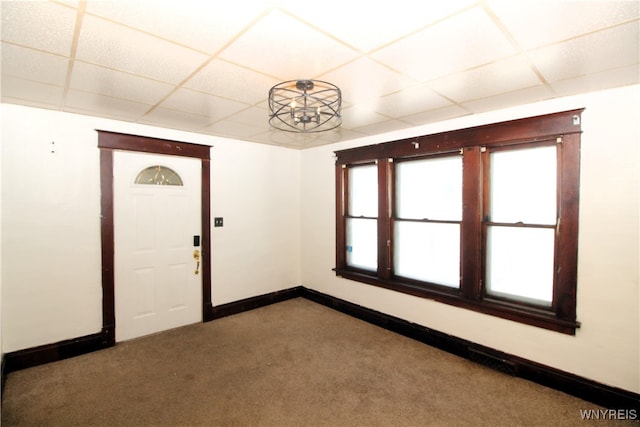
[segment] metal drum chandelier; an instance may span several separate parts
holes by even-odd
[[[327,131],[340,126],[342,122],[341,113],[342,98],[340,89],[331,83],[315,80],[293,80],[280,83],[272,87],[269,91],[269,122],[271,126],[282,131],[302,133],[309,133]]]

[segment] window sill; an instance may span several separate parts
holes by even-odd
[[[580,323],[576,321],[570,321],[557,318],[554,313],[541,309],[487,298],[479,300],[472,300],[464,298],[458,290],[445,288],[439,289],[391,279],[382,279],[360,271],[335,268],[336,275],[343,278],[360,282],[431,300],[466,309],[546,329],[570,335],[575,335],[576,329],[580,327]]]

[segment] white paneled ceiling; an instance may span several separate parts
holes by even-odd
[[[347,140],[534,101],[640,83],[640,2],[636,0],[395,0],[391,1],[327,0],[318,3],[295,0],[235,0],[231,1],[177,0],[1,1],[2,102],[71,112],[274,145],[303,148]],[[318,79],[338,84],[343,93],[343,125],[338,129],[316,134],[294,134],[271,129],[268,124],[267,97],[269,88],[283,80]]]

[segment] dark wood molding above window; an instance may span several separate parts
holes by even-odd
[[[581,118],[582,108],[557,113],[337,151],[336,174],[336,274],[342,277],[484,313],[568,334],[574,334],[579,325],[576,319],[577,258]],[[396,168],[399,163],[425,159],[450,158],[462,156],[460,221],[454,218],[405,218],[397,216],[396,207],[399,190],[396,180]],[[552,187],[547,184],[546,200],[552,200],[546,222],[514,220],[508,223],[492,221],[489,201],[498,182],[492,182],[492,153],[508,153],[527,149],[525,157],[541,149],[546,153],[547,163],[539,169],[540,176],[527,178],[529,186],[535,189],[551,176]],[[437,229],[440,224],[449,224],[454,231],[459,227],[459,286],[396,275],[399,253],[397,224],[412,222],[414,230],[420,227]],[[377,210],[375,236],[366,236],[366,231],[354,231],[351,225],[361,217],[363,222],[367,217],[350,212],[351,191],[349,177],[359,166],[377,164]],[[489,252],[499,244],[488,237],[490,232],[511,235],[519,261],[533,272],[543,271],[546,280],[530,284],[526,272],[521,273],[522,280],[513,279],[520,273],[514,269],[506,276],[496,276],[507,285],[507,292],[489,289],[487,283],[489,265],[509,269],[509,260],[488,262]],[[367,242],[374,242],[378,255],[367,259],[377,261],[377,266],[363,268],[356,262],[351,262],[355,257],[353,241],[360,242],[359,249]],[[546,250],[538,250],[518,239],[523,233],[545,241]],[[436,237],[424,244],[425,252],[437,253],[438,245],[452,241]],[[424,188],[446,184],[436,180],[421,184]],[[509,252],[509,240],[502,240],[502,253]],[[419,249],[411,252],[411,257],[422,256]],[[411,238],[419,246],[424,243],[419,239]],[[523,166],[531,163],[524,157]],[[533,174],[538,173],[538,168],[531,168]]]

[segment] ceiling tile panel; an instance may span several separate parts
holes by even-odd
[[[49,108],[58,109],[63,99],[63,87],[31,81],[9,76],[3,76],[1,80],[1,86],[2,102],[20,104],[45,108]]]
[[[601,72],[558,81],[551,84],[552,89],[555,91],[556,95],[563,96],[578,94],[587,92],[628,85],[636,84],[640,75],[640,65],[636,64],[628,67],[618,68]]]
[[[209,119],[208,124],[231,115],[248,107],[248,105],[188,89],[179,89],[162,102],[161,107],[165,108],[208,117]]]
[[[379,104],[376,108],[377,111],[389,117],[397,118],[422,112],[440,108],[451,104],[451,102],[434,92],[430,85],[426,84],[417,85],[379,99]]]
[[[535,102],[553,97],[553,91],[549,88],[545,86],[535,86],[528,88],[509,92],[498,95],[476,99],[462,104],[462,107],[473,113],[478,113],[515,106],[526,102]]]
[[[380,122],[373,123],[353,130],[364,133],[368,135],[375,135],[377,134],[391,132],[407,128],[413,125],[409,124],[398,120],[388,120]]]
[[[54,1],[57,3],[66,5],[70,7],[77,8],[79,5],[80,0],[51,0]]]
[[[139,120],[140,123],[169,128],[195,132],[209,125],[211,121],[209,117],[202,115],[189,113],[165,108],[156,108]]]
[[[402,117],[402,121],[416,126],[445,120],[457,117],[468,115],[469,111],[457,105],[451,105],[449,106],[408,116]]]
[[[268,121],[269,114],[267,110],[263,108],[257,107],[251,107],[237,113],[230,117],[229,116],[229,120],[236,123],[245,124],[253,126],[262,128],[264,131],[269,130]]]
[[[640,24],[636,21],[630,23],[574,39],[563,43],[534,50],[529,54],[535,65],[549,82],[554,82],[560,80],[627,66],[639,63],[640,51],[637,44],[640,39]]]
[[[213,94],[230,99],[249,104],[254,104],[267,99],[269,88],[280,82],[277,79],[271,78],[265,75],[230,63],[219,59],[215,59],[202,69],[197,72],[193,77],[186,82],[185,87]]]
[[[494,96],[499,94],[543,84],[530,67],[526,59],[522,56],[517,56],[467,71],[448,76],[434,81],[431,85],[435,91],[458,103],[481,98]]]
[[[439,23],[402,40],[373,54],[372,57],[403,73],[421,82],[427,81],[441,76],[486,64],[515,53],[514,47],[481,7],[476,7]]]
[[[343,122],[342,127],[348,129],[353,129],[379,122],[390,120],[389,118],[382,115],[371,109],[356,105],[342,110],[342,116]]]
[[[300,149],[312,145],[318,140],[319,135],[315,133],[305,134],[298,134],[290,132],[277,131],[272,129],[264,133],[258,135],[252,138],[253,141],[259,142],[271,145],[276,145],[284,147]]]
[[[289,80],[313,78],[326,72],[357,57],[357,53],[309,26],[275,9],[220,54],[221,58],[240,65],[257,70],[280,80]]]
[[[135,121],[143,115],[150,107],[149,105],[92,93],[84,92],[76,90],[70,90],[67,96],[66,101],[65,110],[67,111],[112,118],[128,121]]]
[[[236,0],[232,2],[221,2],[197,0],[166,1],[150,0],[127,0],[125,8],[120,1],[93,1],[87,2],[87,12],[116,21],[198,50],[212,54],[218,51],[242,30],[265,9],[265,2],[261,0]]]
[[[340,127],[329,131],[316,134],[317,136],[316,140],[312,142],[317,145],[327,144],[339,142],[343,140],[350,139],[359,138],[367,135],[360,132],[357,132]]]
[[[42,52],[9,44],[3,42],[1,54],[2,60],[2,70],[3,76],[12,76],[44,83],[53,84],[64,88],[69,63],[69,59],[66,57]]]
[[[328,81],[336,85],[341,89],[344,102],[375,108],[379,101],[380,96],[401,90],[416,83],[412,80],[366,57],[357,60],[319,77],[322,80]]]
[[[103,95],[140,102],[149,105],[154,105],[171,92],[175,86],[130,74],[86,63],[79,61],[75,61],[70,84],[71,88]]]
[[[2,40],[9,41],[25,46],[67,56],[70,56],[77,11],[72,8],[50,2],[38,1],[2,1],[1,6],[2,21],[1,30]]]
[[[488,0],[487,4],[497,15],[522,48],[528,49],[542,46],[598,30],[630,20],[638,18],[639,14],[640,3],[636,0],[579,0],[568,1],[547,0]]]
[[[81,60],[174,84],[181,82],[206,60],[206,56],[193,50],[185,48],[138,31],[91,16],[85,16],[77,51],[76,57]]]
[[[255,126],[229,121],[223,121],[201,129],[201,132],[229,137],[229,138],[242,139],[250,138],[261,133],[263,133],[269,129],[264,126]]]
[[[309,7],[308,3],[296,0],[278,2],[305,21],[331,34],[345,43],[363,52],[369,52],[441,19],[476,2],[472,0],[427,1],[403,0],[395,0],[391,2],[367,2],[332,0],[323,3],[323,7]]]

